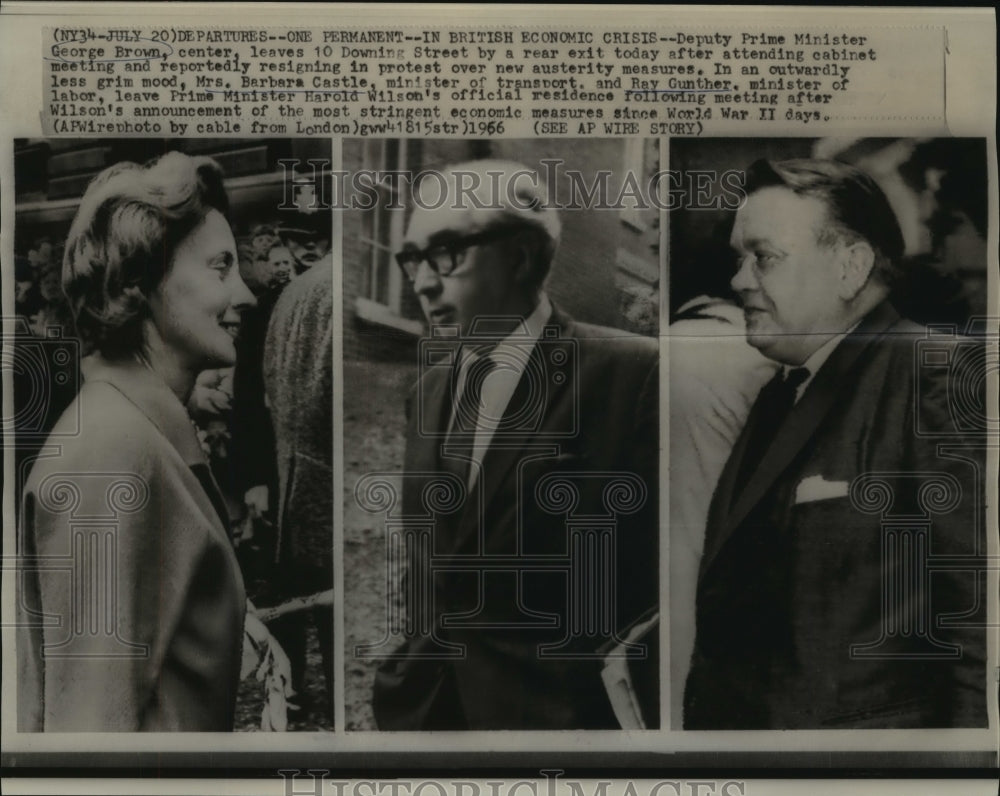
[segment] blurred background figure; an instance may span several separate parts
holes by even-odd
[[[913,143],[908,149],[908,157],[898,168],[906,189],[917,193],[915,211],[911,205],[911,215],[924,230],[919,246],[913,246],[908,268],[911,278],[896,294],[895,304],[904,315],[922,323],[951,324],[964,331],[970,319],[985,317],[987,312],[987,174],[983,141],[965,139],[935,139]]]
[[[333,270],[325,264],[313,267],[290,284],[274,307],[264,346],[263,381],[274,430],[278,487],[271,507],[277,515],[277,538],[271,584],[275,598],[282,600],[327,591],[333,588]],[[306,629],[311,620],[318,637],[326,689],[323,709],[333,721],[333,603],[324,606],[277,619],[270,628],[290,656],[293,682],[301,707],[309,707],[309,697],[301,688],[306,674]]]
[[[242,247],[240,265],[243,276],[249,287],[258,295],[263,295],[269,292],[279,292],[295,274],[294,261],[289,250],[283,243],[275,227],[269,224],[260,224],[251,231],[251,242]]]
[[[299,212],[297,217],[277,228],[277,233],[294,262],[295,272],[300,274],[316,265],[325,259],[330,252],[329,219],[325,214],[316,215]]]
[[[720,474],[761,387],[772,378],[778,367],[746,342],[743,310],[728,299],[698,296],[681,306],[669,328],[670,387],[670,515],[671,521],[670,574],[670,605],[693,606],[710,502]],[[675,613],[671,627],[671,682],[679,689],[686,679],[695,640],[694,610]],[[682,713],[680,702],[672,700],[671,719],[672,727],[681,727]]]
[[[35,281],[30,262],[26,257],[15,256],[15,310],[18,315],[26,317],[30,316],[33,302],[37,302],[37,298],[32,295],[35,291]]]
[[[251,245],[242,248],[240,268],[257,299],[257,305],[245,313],[243,332],[237,348],[237,362],[233,378],[233,402],[230,425],[233,444],[228,473],[228,485],[239,506],[237,513],[240,541],[250,541],[256,530],[274,529],[274,517],[271,498],[277,487],[276,453],[271,418],[264,400],[263,363],[265,335],[275,303],[294,274],[290,255],[271,225],[259,225],[251,231]],[[274,540],[266,538],[257,542],[266,548]]]

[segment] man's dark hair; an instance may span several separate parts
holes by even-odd
[[[784,187],[801,196],[813,197],[823,202],[828,212],[830,227],[817,231],[819,244],[827,246],[840,238],[851,242],[862,239],[871,246],[875,254],[874,276],[883,284],[891,288],[900,279],[904,242],[898,220],[884,193],[869,175],[847,164],[835,160],[797,159],[776,162],[762,159],[751,164],[745,175],[745,194],[749,195],[768,187]]]

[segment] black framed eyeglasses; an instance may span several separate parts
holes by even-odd
[[[452,237],[436,242],[424,249],[408,248],[395,254],[396,262],[411,282],[415,281],[421,263],[426,262],[439,276],[448,276],[463,264],[467,250],[472,247],[498,241],[524,228],[524,225],[501,225],[475,233]]]

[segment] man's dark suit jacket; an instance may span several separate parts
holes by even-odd
[[[978,344],[967,337],[928,341],[925,328],[904,320],[884,302],[833,350],[774,437],[739,496],[734,496],[736,475],[757,410],[755,406],[723,472],[711,503],[697,593],[697,640],[685,694],[685,729],[985,727],[985,577],[976,582],[975,554],[984,550],[984,439],[961,429],[953,365]],[[965,388],[982,389],[982,380],[967,383]]]
[[[536,345],[497,434],[484,456],[482,473],[464,507],[451,515],[439,514],[433,537],[434,552],[453,564],[480,551],[489,556],[566,557],[569,551],[566,513],[558,514],[559,481],[572,484],[579,497],[570,514],[598,525],[638,481],[642,504],[618,515],[614,541],[595,556],[615,577],[613,597],[596,598],[612,612],[618,632],[658,600],[658,347],[655,340],[579,323],[554,312],[548,331]],[[410,619],[417,626],[427,620],[439,639],[465,648],[460,659],[424,659],[435,643],[417,633],[410,634],[395,660],[387,661],[377,674],[373,710],[380,730],[613,728],[618,726],[601,681],[600,634],[576,633],[558,658],[540,652],[541,645],[558,645],[571,632],[566,619],[573,579],[555,566],[546,572],[524,565],[518,579],[513,572],[438,571],[433,578],[433,606],[409,605]],[[402,504],[405,517],[425,515],[424,488],[443,471],[440,451],[451,410],[447,368],[425,372],[411,397]],[[409,559],[407,581],[428,576],[428,561],[416,551]],[[545,392],[529,393],[530,373],[544,373]],[[624,490],[606,489],[614,475],[625,473]],[[461,627],[454,622],[463,611],[473,616]],[[515,422],[518,408],[538,407]],[[589,586],[599,581],[597,572],[587,575]],[[557,371],[574,376],[563,379],[551,377]],[[544,626],[524,627],[526,618]],[[477,510],[476,495],[482,495],[482,511]]]

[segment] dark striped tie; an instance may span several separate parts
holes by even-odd
[[[464,484],[468,482],[471,458],[473,453],[476,432],[479,422],[484,383],[497,364],[486,354],[489,348],[476,350],[469,356],[460,356],[452,377],[452,387],[453,407],[451,424],[445,443],[450,454],[442,457],[442,468],[458,476]],[[464,380],[459,391],[460,376],[464,369]]]
[[[732,500],[736,502],[767,450],[775,435],[794,405],[798,388],[809,377],[809,370],[803,367],[796,367],[785,373],[784,369],[780,370],[771,381],[767,383],[761,391],[750,413],[746,432],[748,439],[740,464],[739,474],[735,482]]]

